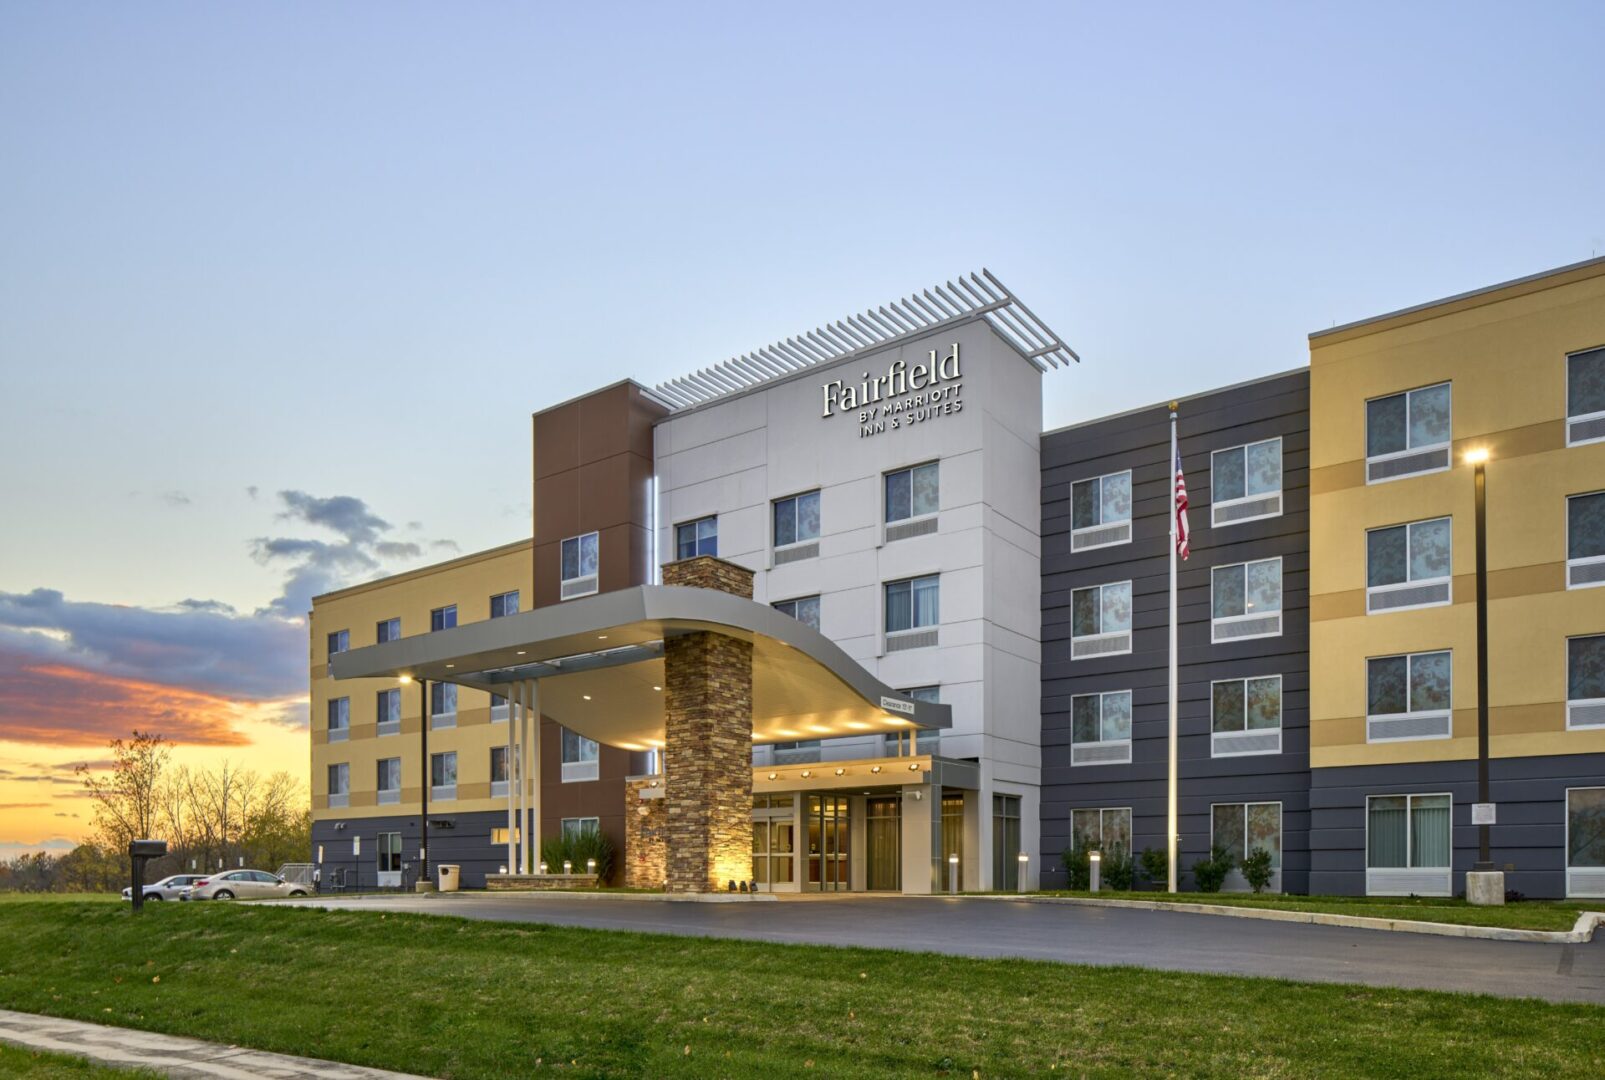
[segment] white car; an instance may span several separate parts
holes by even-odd
[[[187,874],[179,874],[167,877],[159,881],[144,885],[143,890],[144,899],[148,901],[179,900],[184,889],[203,879],[203,875]],[[132,898],[132,887],[122,889],[122,899],[129,902]]]
[[[223,900],[286,897],[299,897],[308,895],[308,888],[298,883],[289,882],[273,874],[258,870],[238,869],[200,878],[181,892],[181,900]]]

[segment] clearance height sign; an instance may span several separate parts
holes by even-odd
[[[839,379],[823,384],[823,417],[856,414],[860,439],[892,431],[963,410],[959,345],[956,341],[944,356],[936,348],[929,351],[927,362],[908,365],[901,359],[892,362],[883,374],[873,377],[865,371],[861,383],[852,384]]]

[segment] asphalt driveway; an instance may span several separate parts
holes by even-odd
[[[278,901],[325,908],[449,915],[483,920],[534,922],[589,928],[794,943],[861,946],[983,957],[1015,957],[1054,961],[1467,992],[1605,1004],[1605,939],[1578,946],[1462,939],[1175,912],[1041,904],[994,899],[862,896],[753,903],[685,903],[578,895],[461,893]]]

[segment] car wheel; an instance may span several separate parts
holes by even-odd
[[[228,890],[220,890],[214,893],[213,898],[217,900],[230,900],[234,899],[234,894]]]
[[[297,889],[289,892],[289,896],[293,898],[296,897],[304,897],[308,894],[303,890]]]
[[[150,894],[145,897],[146,902],[155,901],[161,901],[165,898],[159,894]]]

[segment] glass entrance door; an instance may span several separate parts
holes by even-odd
[[[779,795],[755,795],[753,817],[753,887],[759,891],[789,890],[795,888],[793,863],[795,823],[792,794]]]
[[[901,798],[897,796],[879,796],[866,799],[867,889],[878,891],[901,891],[900,835],[901,831]]]
[[[846,795],[807,795],[807,820],[808,862],[805,887],[811,891],[845,891],[848,887],[848,838],[849,804]]]

